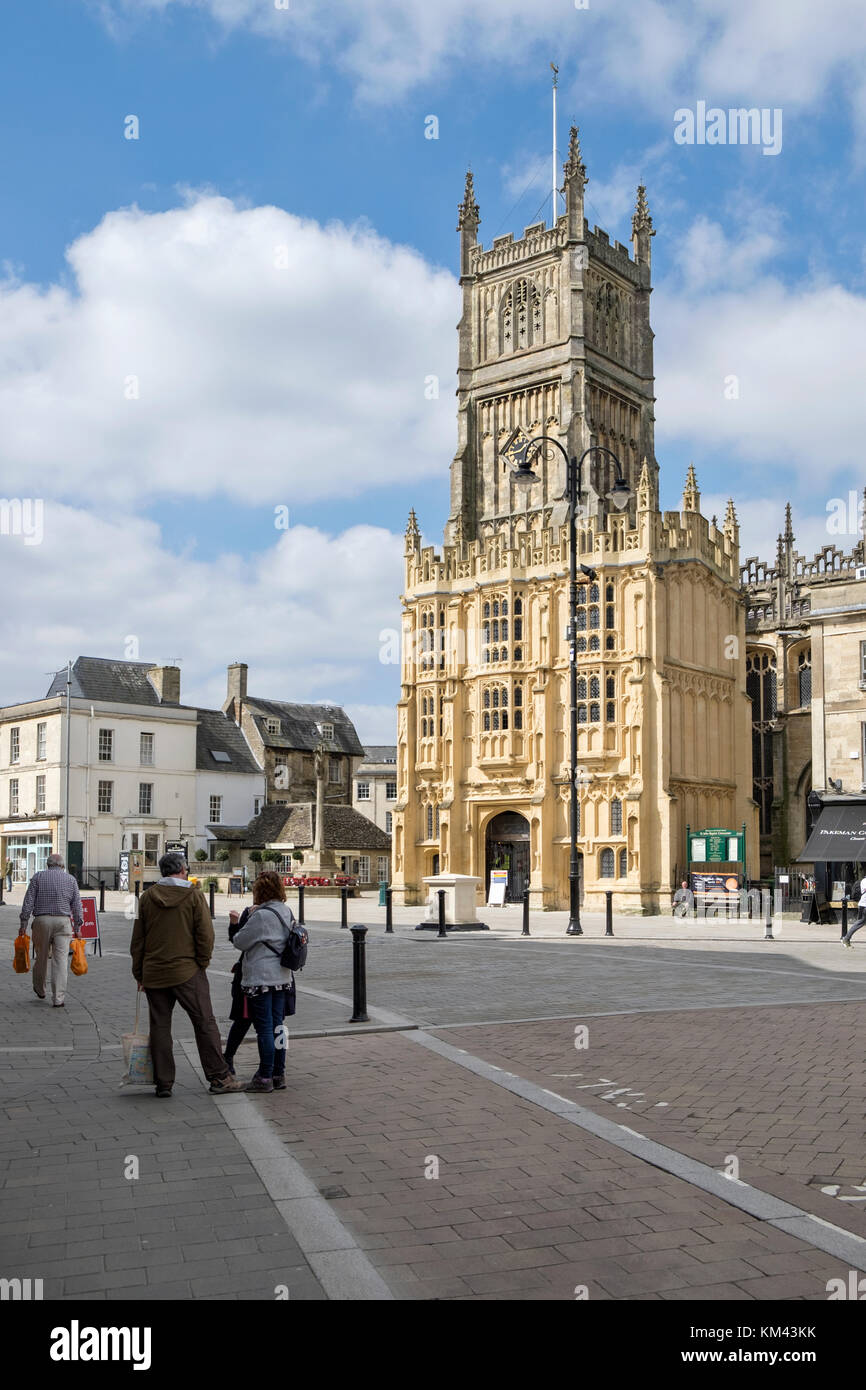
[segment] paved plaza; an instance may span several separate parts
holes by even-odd
[[[123,1088],[120,1037],[132,1026],[135,998],[127,948],[132,925],[110,893],[102,919],[104,955],[71,984],[63,1011],[35,1000],[30,980],[10,970],[20,891],[0,911],[1,948],[9,964],[0,976],[0,1110],[0,1275],[43,1279],[46,1299],[381,1299],[826,1300],[828,1280],[866,1270],[866,1173],[861,1031],[866,1025],[866,943],[842,950],[837,928],[777,920],[771,942],[759,922],[621,919],[605,940],[603,919],[589,915],[584,938],[566,938],[564,913],[533,916],[530,939],[521,938],[519,909],[485,910],[489,933],[416,933],[420,910],[397,908],[392,936],[374,897],[351,902],[350,921],[367,924],[369,1025],[351,1025],[352,946],[333,898],[307,904],[312,945],[292,1030],[286,1093],[212,1097],[206,1092],[185,1014],[176,1012],[177,1083],[171,1101],[158,1101],[150,1088]],[[228,900],[218,900],[210,989],[225,1033],[233,952],[226,939]],[[243,1045],[238,1074],[253,1075],[257,1049]]]

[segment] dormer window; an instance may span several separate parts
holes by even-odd
[[[322,739],[326,742],[330,742],[334,740],[334,725],[330,723],[324,723],[321,727],[321,733]]]
[[[277,718],[270,717],[266,719],[266,729],[268,734],[279,736],[281,729],[281,721]]]

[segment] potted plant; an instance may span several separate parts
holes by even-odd
[[[231,855],[229,850],[223,847],[216,852],[216,860],[221,863],[226,863],[230,861]]]
[[[208,857],[207,851],[203,849],[199,849],[195,851],[195,859],[199,862],[203,862],[207,861]]]
[[[252,863],[257,866],[257,872],[261,872],[260,868],[263,857],[262,850],[254,849],[250,852],[249,857]]]

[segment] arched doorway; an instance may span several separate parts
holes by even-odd
[[[530,828],[528,820],[517,812],[507,811],[497,815],[488,824],[486,834],[486,857],[485,890],[489,892],[491,869],[506,869],[508,873],[506,901],[515,902],[522,901],[528,887],[530,870]]]

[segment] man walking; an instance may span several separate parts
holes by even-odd
[[[851,939],[856,932],[866,924],[866,876],[860,882],[859,892],[860,894],[858,906],[859,909],[857,918],[855,922],[841,939],[845,946],[850,948],[852,945]]]
[[[159,861],[161,879],[142,894],[131,942],[132,973],[147,995],[150,1019],[150,1041],[157,1097],[170,1097],[175,1076],[171,1023],[175,1003],[179,1003],[191,1019],[200,1060],[212,1093],[221,1094],[242,1089],[241,1083],[233,1077],[222,1052],[218,1028],[213,1014],[206,971],[214,948],[214,932],[208,908],[200,890],[189,882],[188,865],[179,853],[166,853]]]
[[[31,913],[34,919],[32,931],[34,947],[33,988],[39,999],[45,999],[45,984],[49,956],[52,962],[51,983],[54,1007],[64,1007],[67,982],[69,946],[73,935],[79,936],[83,921],[79,887],[74,877],[65,870],[64,861],[60,854],[49,854],[46,869],[35,873],[29,883],[20,914],[21,930],[26,934]]]

